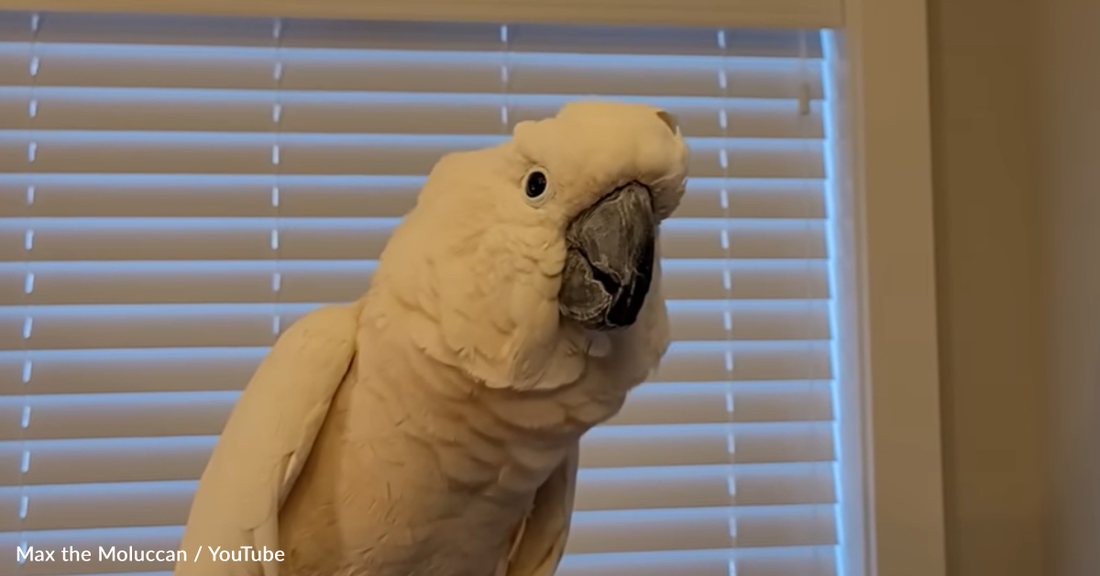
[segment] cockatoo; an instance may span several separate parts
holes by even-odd
[[[551,576],[558,568],[569,533],[582,434],[618,413],[629,391],[649,377],[669,346],[669,322],[660,284],[659,225],[678,207],[686,186],[688,151],[673,114],[647,105],[590,100],[568,103],[552,118],[517,123],[509,140],[491,148],[447,154],[434,166],[414,206],[391,235],[366,294],[352,304],[319,307],[295,322],[276,341],[241,394],[200,478],[180,547],[189,556],[176,564],[175,576]]]

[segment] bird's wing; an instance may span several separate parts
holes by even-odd
[[[510,553],[498,572],[502,576],[553,576],[558,567],[564,553],[570,529],[573,508],[579,458],[579,445],[575,445],[567,454],[563,461],[553,472],[537,492],[531,511],[518,528],[514,537]]]
[[[243,562],[213,562],[211,556],[216,549],[239,550],[241,546],[279,551],[278,512],[306,461],[336,393],[355,358],[357,321],[356,306],[328,306],[310,311],[281,335],[261,362],[230,415],[199,482],[180,547],[189,557],[177,562],[175,576],[278,576],[279,561]]]

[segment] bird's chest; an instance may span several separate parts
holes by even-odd
[[[392,411],[366,414],[349,388],[341,390],[300,477],[280,513],[280,544],[288,556],[283,571],[289,576],[492,576],[500,559],[506,555],[514,529],[527,512],[545,473],[540,468],[552,462],[553,454],[521,463],[508,445],[477,436],[467,424],[433,420],[434,432],[404,426]],[[377,399],[369,405],[380,406]]]
[[[415,499],[395,499],[357,493],[342,511],[334,514],[331,522],[312,529],[294,529],[302,524],[286,514],[283,520],[289,528],[282,543],[288,550],[285,574],[292,576],[493,576],[500,559],[506,554],[512,525],[518,520],[515,514],[474,501],[461,505],[450,503],[448,494],[425,494]],[[371,502],[364,506],[357,502]],[[417,489],[424,490],[422,482]],[[438,508],[430,507],[433,501]]]

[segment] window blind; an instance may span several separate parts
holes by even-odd
[[[322,2],[303,0],[269,0],[265,2],[250,0],[162,0],[152,3],[141,0],[0,0],[0,9],[19,10],[105,12],[132,12],[171,14],[349,19],[454,21],[505,21],[514,23],[549,22],[576,24],[616,24],[684,26],[812,27],[840,27],[843,23],[843,0],[481,0],[369,0],[326,0]]]
[[[368,286],[375,259],[441,153],[496,144],[521,120],[546,117],[569,99],[594,96],[648,102],[678,115],[692,152],[688,193],[662,234],[665,281],[674,341],[657,375],[634,392],[619,416],[585,436],[572,534],[559,574],[566,576],[836,576],[840,573],[835,392],[830,288],[828,136],[821,43],[817,31],[244,19],[198,17],[0,13],[0,574],[169,574],[172,563],[99,559],[99,549],[171,550],[177,546],[196,482],[237,395],[280,332],[314,306],[356,299]],[[18,547],[91,549],[90,562],[18,562]]]

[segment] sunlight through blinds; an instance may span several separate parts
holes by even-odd
[[[319,304],[355,300],[368,286],[375,259],[441,153],[496,144],[520,121],[548,116],[569,99],[594,95],[651,103],[678,115],[692,151],[689,192],[662,234],[666,288],[675,340],[658,373],[635,392],[618,417],[586,435],[573,529],[561,576],[838,576],[839,549],[830,244],[824,63],[819,32],[415,23],[9,13],[0,15],[0,574],[169,574],[171,563],[99,559],[99,549],[170,550],[178,544],[196,481],[239,391],[279,332]],[[18,562],[16,547],[91,549],[90,562]]]

